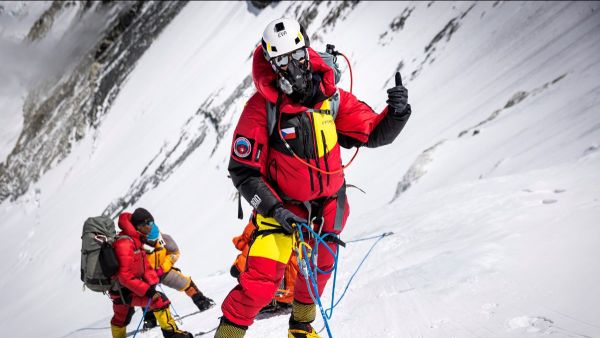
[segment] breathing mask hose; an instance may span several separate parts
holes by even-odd
[[[350,61],[349,60],[346,56],[346,55],[340,52],[335,51],[335,53],[343,56],[346,61],[347,62],[350,74],[350,93],[352,93],[353,87],[353,75]]]
[[[347,56],[339,51],[335,50],[335,46],[331,44],[327,44],[326,47],[326,53],[328,53],[334,56],[334,63],[336,60],[338,55],[339,55],[343,56],[347,63],[349,69],[350,75],[350,91],[348,92],[352,93],[353,85],[353,76],[351,64]]]

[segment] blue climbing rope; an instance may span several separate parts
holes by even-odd
[[[152,301],[152,298],[149,298],[148,302],[143,312],[142,317],[134,333],[133,338],[135,338],[137,334],[142,323],[143,322],[150,305]]]
[[[170,306],[175,316],[176,317],[180,317],[176,311],[171,301]],[[162,293],[166,294],[163,288],[162,289],[162,285],[160,282],[158,285],[162,292]]]
[[[325,311],[329,311],[329,317],[330,319],[333,313],[333,309],[338,305],[345,295],[352,281],[366,260],[380,240],[389,235],[393,234],[393,232],[387,232],[377,236],[367,238],[359,239],[346,242],[349,243],[363,241],[369,239],[373,239],[377,238],[377,241],[374,242],[361,261],[350,278],[346,285],[342,294],[338,300],[334,303],[334,294],[336,286],[337,264],[337,256],[336,259],[336,267],[334,275],[334,281],[333,279],[331,307]]]
[[[352,281],[378,242],[385,237],[393,234],[393,232],[387,232],[380,235],[352,240],[345,243],[358,242],[373,239],[377,239],[365,255],[352,275],[346,285],[342,294],[336,302],[335,297],[335,293],[337,277],[337,272],[339,252],[339,241],[336,241],[336,248],[335,253],[325,240],[328,236],[339,238],[337,234],[327,233],[321,236],[317,233],[305,223],[300,223],[297,234],[300,248],[297,253],[302,257],[301,261],[302,265],[301,268],[307,287],[310,296],[314,303],[318,305],[329,337],[332,338],[332,336],[328,321],[332,317],[334,308],[338,305],[345,295]],[[329,274],[333,272],[333,280],[331,302],[331,307],[324,310],[318,290],[317,274]],[[317,262],[319,244],[323,244],[326,249],[334,257],[334,264],[332,268],[326,271],[322,270],[318,267]],[[310,248],[304,239],[304,230],[311,237],[315,239],[314,248]],[[311,253],[307,251],[307,247],[311,249]],[[311,259],[313,268],[311,271]]]
[[[352,240],[346,241],[346,243],[351,243],[369,240],[374,239],[378,239],[384,237],[395,234],[392,232],[386,232],[379,235],[377,235],[368,237],[360,238]]]
[[[315,245],[318,249],[320,242],[325,243],[322,238],[304,223],[300,223],[300,228],[297,233],[301,248],[300,248],[302,255],[301,263],[302,275],[304,276],[309,294],[314,303],[318,305],[320,311],[324,321],[327,332],[329,337],[332,338],[331,330],[330,330],[327,316],[323,308],[318,291],[318,287],[316,277],[319,269],[317,266],[315,257],[317,256],[316,250],[311,248],[310,258],[315,260],[313,265],[314,271],[311,270],[310,266],[309,254],[307,251],[308,244],[304,241],[304,237],[302,227],[308,230],[309,234],[313,235],[316,241]],[[325,245],[335,258],[337,254],[333,252],[329,246]],[[336,265],[335,263],[333,269],[335,269]]]

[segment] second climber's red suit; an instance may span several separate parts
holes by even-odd
[[[118,234],[117,239],[113,246],[119,263],[119,269],[116,278],[120,287],[120,291],[111,291],[110,295],[113,301],[113,305],[114,315],[111,321],[112,325],[122,327],[128,325],[134,312],[134,307],[138,306],[143,308],[149,305],[150,310],[155,310],[168,308],[170,301],[165,297],[158,297],[152,300],[146,295],[149,289],[158,284],[159,280],[155,272],[151,267],[146,258],[146,254],[142,247],[140,235],[135,229],[130,221],[131,213],[123,213],[119,216],[118,225],[122,231]]]
[[[226,320],[241,326],[250,326],[260,309],[270,302],[283,276],[286,265],[292,254],[292,236],[280,232],[272,231],[277,221],[271,217],[275,207],[282,206],[305,219],[317,217],[314,223],[317,232],[338,234],[342,231],[349,213],[349,208],[345,194],[345,182],[340,151],[340,147],[348,148],[364,146],[375,147],[391,143],[402,130],[411,112],[409,104],[402,114],[388,114],[388,107],[379,115],[352,94],[335,87],[333,70],[312,49],[308,48],[312,74],[320,81],[319,88],[322,99],[312,107],[306,107],[292,101],[286,95],[280,94],[275,86],[276,76],[259,46],[254,52],[253,65],[253,77],[257,90],[247,103],[241,115],[234,133],[229,169],[234,185],[255,210],[255,219],[259,232],[250,248],[245,271],[239,275],[239,284],[228,294],[221,307]],[[303,277],[299,274],[295,284],[294,300],[308,305],[313,303]],[[330,270],[334,262],[333,257],[322,247],[317,264],[322,271]],[[332,113],[329,97],[339,94],[339,108],[335,117]],[[318,274],[318,292],[322,293],[330,274]],[[278,107],[274,118],[268,119],[267,100]],[[287,149],[288,144],[301,161]],[[335,251],[337,246],[331,242],[330,247]]]

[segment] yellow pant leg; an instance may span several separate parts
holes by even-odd
[[[169,308],[165,308],[165,309],[154,311],[154,314],[156,318],[159,325],[163,330],[168,331],[176,332],[178,329],[177,325],[169,310]]]
[[[112,337],[115,338],[125,338],[126,336],[126,327],[120,327],[113,325],[111,325],[111,329]]]
[[[282,233],[274,233],[266,235],[261,235],[260,231],[278,230],[280,229],[276,220],[270,217],[265,217],[260,214],[257,214],[256,219],[258,227],[258,235],[251,246],[248,255],[250,257],[261,257],[270,259],[280,263],[287,264],[291,256],[293,248],[293,236]],[[269,225],[271,224],[276,226]]]

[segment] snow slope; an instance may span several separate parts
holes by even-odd
[[[18,337],[110,337],[111,304],[105,296],[81,291],[79,276],[80,230],[85,217],[101,213],[116,197],[123,196],[137,179],[160,165],[152,159],[162,156],[179,141],[203,139],[176,169],[135,204],[150,209],[164,231],[174,236],[183,252],[178,265],[195,279],[197,285],[219,304],[236,282],[227,273],[236,253],[229,239],[240,232],[245,223],[236,219],[235,190],[226,175],[231,129],[253,88],[244,89],[224,111],[219,130],[197,114],[201,106],[218,107],[250,73],[250,55],[266,23],[287,12],[319,9],[307,31],[320,33],[312,42],[317,50],[332,42],[352,60],[355,94],[379,111],[383,108],[394,71],[400,67],[414,112],[400,138],[389,147],[361,150],[355,164],[347,170],[347,180],[368,192],[350,191],[351,215],[343,238],[348,240],[393,231],[394,235],[381,240],[355,278],[330,323],[334,337],[531,337],[549,335],[557,337],[600,337],[600,273],[597,267],[600,209],[600,83],[600,6],[594,2],[522,3],[444,3],[363,2],[346,11],[333,27],[322,23],[337,3],[280,3],[253,14],[246,3],[197,3],[188,4],[140,59],[99,128],[81,141],[66,159],[47,173],[21,199],[0,204],[3,266],[0,286],[4,292],[1,332],[18,332]],[[338,288],[343,287],[373,241],[351,243],[341,252]],[[284,337],[287,317],[258,321],[248,332],[247,337]],[[217,308],[185,319],[181,327],[193,332],[214,328],[221,311]],[[187,298],[171,290],[166,290],[179,314],[191,312],[194,306]],[[156,329],[138,337],[161,337]],[[389,26],[404,16],[403,28]],[[340,86],[349,88],[347,71]],[[139,310],[129,328],[139,322]]]

